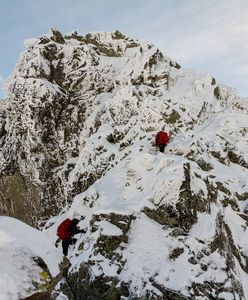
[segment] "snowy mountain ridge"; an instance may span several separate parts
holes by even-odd
[[[63,37],[58,31],[52,30],[47,36],[26,41],[27,50],[21,56],[13,73],[6,84],[6,98],[0,112],[0,191],[0,213],[16,217],[32,225],[46,224],[43,230],[52,240],[56,239],[56,227],[64,218],[83,214],[86,218],[79,224],[87,229],[86,235],[79,238],[75,248],[69,255],[72,264],[67,279],[56,286],[58,297],[74,299],[248,299],[248,291],[246,286],[248,269],[247,214],[248,192],[247,176],[248,156],[247,122],[248,100],[238,98],[233,89],[221,85],[210,75],[199,75],[190,70],[184,70],[155,47],[126,37],[118,31],[111,33],[91,33],[83,37],[74,32]],[[164,154],[156,152],[153,142],[156,132],[162,128],[170,134],[171,140]]]

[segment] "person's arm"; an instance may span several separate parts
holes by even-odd
[[[155,139],[155,144],[158,145],[158,139],[159,133],[157,133]]]
[[[76,232],[79,233],[86,233],[86,231],[87,230],[83,229],[76,228]]]
[[[168,144],[170,140],[170,137],[168,133],[167,134],[167,140],[166,144]]]
[[[72,224],[68,227],[68,230],[72,236],[79,233],[84,233],[87,232],[83,229],[79,229],[76,225]]]
[[[57,248],[61,240],[62,239],[58,238],[55,243],[55,247]]]

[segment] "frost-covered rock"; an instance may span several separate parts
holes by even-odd
[[[72,265],[66,281],[62,282],[56,289],[70,297],[77,294],[79,299],[101,295],[102,299],[161,299],[248,299],[247,280],[248,243],[246,238],[247,224],[248,185],[247,181],[248,151],[247,124],[248,100],[238,98],[233,89],[221,85],[210,75],[200,75],[190,70],[184,70],[155,47],[129,38],[117,31],[112,33],[90,33],[83,37],[74,32],[64,36],[56,30],[52,30],[49,34],[38,39],[27,40],[26,47],[5,87],[7,97],[0,111],[0,208],[1,213],[15,216],[31,224],[46,223],[45,230],[54,238],[56,227],[62,219],[79,214],[86,216],[80,225],[88,228],[86,235],[79,238],[74,250],[69,253]],[[156,132],[162,128],[170,133],[171,140],[164,153],[156,153],[153,143]]]
[[[0,261],[1,265],[0,284],[1,294],[0,299],[5,300],[10,300],[23,299],[37,291],[44,291],[51,282],[53,276],[55,277],[59,271],[58,263],[61,261],[62,257],[61,253],[54,248],[53,244],[46,234],[39,231],[13,218],[0,216]]]

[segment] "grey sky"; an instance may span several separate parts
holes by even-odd
[[[23,41],[28,38],[37,37],[47,33],[50,27],[56,28],[64,34],[75,30],[81,35],[91,31],[113,31],[117,29],[129,36],[145,41],[151,42],[185,68],[191,68],[201,73],[210,73],[220,82],[235,88],[240,96],[248,96],[248,0],[210,0],[206,1],[194,0],[69,0],[2,0],[0,12],[0,84],[11,73],[20,54],[24,50]],[[0,97],[4,96],[0,91]]]

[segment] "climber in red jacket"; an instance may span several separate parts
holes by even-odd
[[[159,147],[159,151],[162,152],[164,152],[165,146],[168,144],[169,140],[169,135],[165,132],[161,130],[162,131],[160,131],[156,134],[155,141],[156,146]]]
[[[64,256],[67,256],[68,252],[69,245],[73,245],[76,243],[77,239],[73,238],[74,235],[80,233],[84,233],[87,231],[83,229],[79,229],[77,226],[80,220],[79,220],[75,218],[71,220],[68,218],[67,218],[58,226],[57,230],[57,234],[58,238],[55,244],[56,248],[57,247],[59,242],[62,240],[62,244],[63,252]]]

